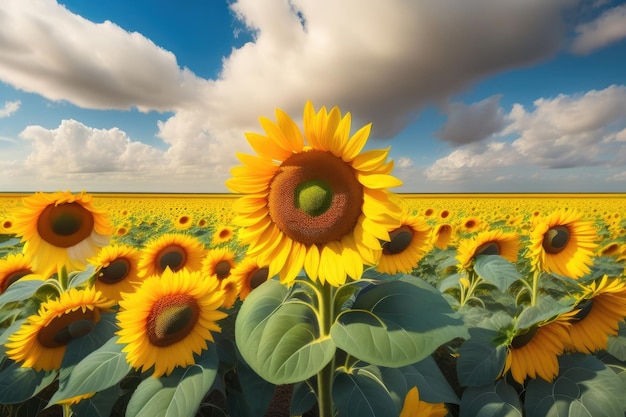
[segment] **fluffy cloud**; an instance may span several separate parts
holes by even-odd
[[[534,102],[534,108],[529,110],[516,103],[506,116],[507,126],[496,134],[502,139],[482,145],[476,144],[458,149],[438,160],[424,171],[429,179],[444,181],[464,181],[487,176],[499,176],[501,172],[516,168],[527,173],[563,168],[582,167],[596,167],[613,168],[626,165],[626,151],[620,142],[626,140],[626,87],[613,85],[601,90],[592,90],[580,95],[560,95],[554,98],[541,98]],[[505,138],[513,138],[511,143],[501,140]],[[607,170],[605,178],[611,175]]]
[[[500,108],[499,103],[502,95],[495,95],[479,102],[468,105],[461,103],[451,103],[447,105],[445,109],[448,119],[446,123],[436,136],[440,139],[449,143],[454,146],[460,146],[480,141],[487,138],[503,129],[506,124],[504,111]]]
[[[0,118],[8,117],[15,113],[20,107],[21,103],[18,99],[17,101],[5,101],[4,105],[0,110]]]
[[[98,109],[128,109],[134,106],[143,111],[154,110],[164,111],[175,110],[195,102],[197,96],[196,91],[205,81],[198,78],[186,69],[180,69],[173,54],[159,47],[139,33],[130,33],[109,21],[94,23],[74,14],[52,0],[29,2],[18,0],[4,0],[0,13],[0,79],[17,88],[25,91],[37,93],[51,100],[65,100],[82,107]]]
[[[571,47],[572,52],[579,54],[586,54],[620,40],[626,38],[626,5],[621,5],[606,11],[593,21],[582,24],[576,27],[576,37],[573,41]]]

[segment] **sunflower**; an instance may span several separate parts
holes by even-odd
[[[32,266],[37,271],[64,264],[68,270],[77,270],[85,267],[87,258],[95,255],[100,248],[107,245],[113,230],[108,215],[103,211],[98,210],[93,204],[92,197],[84,192],[73,194],[67,191],[48,194],[44,193],[37,193],[23,199],[23,207],[16,212],[14,218],[14,233],[21,237],[22,242],[26,242],[24,246],[24,252],[32,257]]]
[[[216,228],[212,237],[211,245],[214,246],[229,242],[233,238],[234,234],[233,228],[227,225]]]
[[[117,301],[121,300],[121,292],[133,292],[138,284],[138,265],[140,257],[140,253],[138,249],[125,245],[111,245],[101,249],[96,258],[89,262],[95,266],[95,271],[96,280],[94,285],[97,290],[101,291],[106,298],[112,299]]]
[[[452,240],[454,229],[452,225],[447,223],[441,223],[436,226],[433,230],[433,241],[435,246],[440,249],[445,250],[450,244]]]
[[[260,262],[258,258],[254,257],[245,257],[231,272],[231,276],[240,284],[239,295],[240,299],[243,300],[248,296],[251,291],[259,286],[270,278],[268,266]]]
[[[259,119],[267,135],[247,133],[245,137],[259,156],[237,154],[244,165],[235,167],[226,185],[233,191],[244,194],[233,205],[236,224],[245,228],[240,234],[241,243],[249,245],[247,254],[261,257],[261,261],[268,264],[271,276],[278,274],[282,283],[290,283],[303,268],[311,279],[337,286],[346,282],[346,275],[356,280],[362,276],[363,264],[375,265],[382,251],[380,240],[389,241],[389,231],[400,226],[401,209],[390,200],[387,188],[401,185],[401,181],[390,175],[394,162],[387,162],[389,149],[361,152],[368,138],[371,125],[367,125],[350,137],[351,117],[349,113],[342,117],[339,108],[334,106],[329,113],[324,106],[317,114],[311,103],[307,102],[304,111],[304,136],[292,119],[280,109],[276,110],[277,124],[265,118]]]
[[[459,228],[461,232],[468,233],[472,233],[477,231],[481,229],[483,223],[480,218],[473,216],[469,216],[462,219],[459,224]]]
[[[184,230],[189,229],[192,225],[193,223],[191,217],[187,214],[183,214],[179,216],[174,220],[173,225],[176,230]]]
[[[459,268],[465,270],[472,267],[472,263],[478,255],[498,255],[512,262],[516,262],[520,246],[519,236],[515,233],[508,233],[496,228],[496,230],[482,232],[471,238],[460,240],[458,244],[456,258],[459,262]]]
[[[216,322],[225,317],[226,313],[217,310],[223,304],[223,292],[218,288],[217,281],[203,278],[200,271],[191,271],[184,269],[174,272],[167,268],[160,276],[155,275],[148,277],[134,293],[124,294],[120,304],[120,311],[117,315],[119,343],[124,344],[123,352],[127,352],[127,360],[136,369],[144,371],[154,366],[154,377],[168,375],[178,366],[187,366],[194,363],[193,353],[198,354],[207,348],[207,341],[213,342],[212,332],[219,332],[220,328]]]
[[[551,321],[536,324],[529,329],[519,330],[509,343],[507,355],[502,375],[510,371],[514,380],[522,385],[528,376],[533,379],[539,377],[550,383],[559,373],[558,356],[562,354],[565,348],[565,344],[569,337],[570,320],[576,311],[559,315]]]
[[[420,400],[419,392],[416,386],[409,390],[405,398],[401,412],[399,417],[443,417],[448,415],[448,411],[443,403],[430,403]]]
[[[100,292],[91,287],[83,289],[72,288],[60,294],[58,298],[49,300],[41,304],[37,314],[29,316],[19,329],[9,337],[5,345],[7,349],[6,354],[9,358],[22,363],[22,367],[29,367],[38,370],[49,370],[58,369],[61,365],[66,346],[70,341],[88,334],[99,321],[101,316],[101,311],[107,311],[116,302],[104,298]]]
[[[376,269],[380,272],[391,274],[395,274],[399,272],[410,273],[427,252],[431,244],[432,233],[430,228],[422,217],[409,214],[406,210],[403,215],[400,227],[390,232],[390,241],[384,243],[381,257]]]
[[[609,335],[617,336],[619,324],[626,316],[626,283],[618,279],[609,279],[605,274],[599,282],[595,281],[586,287],[576,306],[578,312],[572,319],[569,330],[571,339],[567,349],[588,354],[607,348]]]
[[[225,292],[224,303],[224,308],[231,308],[238,296],[241,285],[239,280],[235,277],[231,277],[231,272],[236,266],[234,252],[227,248],[217,248],[209,250],[202,264],[202,274],[210,279],[216,279],[219,283],[219,288]]]
[[[7,290],[10,285],[20,279],[43,279],[39,275],[35,275],[32,267],[30,257],[22,253],[15,254],[10,254],[4,259],[0,259],[0,294]]]
[[[571,278],[576,279],[590,272],[589,266],[593,263],[592,257],[597,246],[597,234],[593,223],[582,221],[583,212],[561,210],[536,223],[530,234],[530,242],[527,255],[530,259],[534,269],[557,274]]]
[[[194,237],[187,235],[173,233],[175,234],[164,234],[148,243],[142,251],[138,265],[139,270],[138,277],[145,277],[153,275],[159,275],[164,272],[167,267],[175,271],[185,268],[192,271],[200,270],[202,267],[202,262],[205,255],[205,249],[202,243]]]

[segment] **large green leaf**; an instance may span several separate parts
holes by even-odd
[[[512,284],[521,279],[521,275],[511,262],[497,255],[477,255],[474,266],[474,270],[486,281],[496,286],[500,291],[505,292]]]
[[[129,402],[126,411],[126,417],[194,417],[200,406],[202,401],[211,387],[217,374],[218,363],[216,350],[214,344],[209,344],[209,348],[202,353],[194,365],[183,368],[176,368],[169,376],[158,378],[148,377],[138,385]]]
[[[315,392],[309,382],[308,380],[294,385],[290,407],[290,415],[294,416],[298,416],[302,415],[313,408],[317,401],[317,398]]]
[[[337,347],[357,358],[372,364],[390,367],[401,367],[420,361],[432,353],[437,347],[457,337],[466,338],[468,333],[461,319],[451,308],[438,291],[420,279],[407,277],[401,280],[382,282],[360,293],[351,309],[340,314],[331,329],[331,336]]]
[[[334,379],[333,388],[333,400],[339,416],[344,417],[372,417],[394,415],[399,414],[400,410],[397,405],[393,400],[387,388],[377,377],[367,370],[361,369],[357,369],[350,373],[339,371]]]
[[[45,281],[41,280],[18,280],[9,286],[0,296],[0,307],[1,307],[10,302],[19,301],[25,300],[31,297],[41,286],[45,284]]]
[[[318,317],[312,306],[302,300],[289,298],[289,290],[274,279],[264,283],[253,291],[245,300],[238,314],[235,329],[235,340],[243,358],[254,371],[266,380],[276,385],[293,383],[302,381],[318,373],[334,356],[335,346],[330,337],[320,337]]]
[[[408,389],[417,386],[420,394],[420,398],[431,403],[442,403],[440,402],[459,404],[459,399],[442,372],[442,371],[433,358],[430,356],[417,363],[399,369],[405,378]]]
[[[22,367],[20,363],[11,361],[8,367],[4,368],[0,373],[0,403],[9,404],[15,404],[23,402],[35,395],[54,381],[57,371],[37,371],[32,368]]]
[[[518,315],[515,325],[516,329],[526,329],[531,327],[536,324],[549,319],[558,315],[572,310],[572,306],[562,304],[558,303],[555,299],[549,296],[546,296],[537,298],[537,305],[527,307]]]
[[[77,417],[109,417],[113,408],[121,393],[119,386],[115,385],[95,394],[94,396],[82,400],[77,404],[72,407],[73,415]]]
[[[626,406],[624,394],[624,386],[619,377],[603,363],[593,356],[587,356],[580,354],[564,355],[559,358],[560,374],[553,382],[548,382],[541,379],[534,379],[529,382],[525,398],[525,405],[528,417],[558,417],[562,416],[579,417],[623,417],[626,410]]]
[[[619,321],[619,331],[617,336],[609,336],[608,341],[607,347],[607,351],[612,355],[622,361],[626,361],[626,323],[623,321]]]
[[[67,399],[76,396],[101,391],[114,385],[126,376],[131,368],[126,359],[126,353],[122,352],[123,345],[117,343],[118,337],[116,336],[107,341],[104,345],[92,352],[74,366],[71,372],[67,377],[64,384],[60,388],[50,399],[50,404],[54,404],[61,400]]]
[[[502,379],[496,383],[477,387],[470,387],[465,390],[462,397],[460,411],[460,417],[522,417],[522,410],[516,390]]]
[[[466,386],[480,386],[489,384],[495,381],[501,373],[504,366],[507,354],[506,347],[502,345],[496,346],[489,340],[495,338],[496,332],[485,329],[473,329],[472,338],[464,342],[459,351],[459,355],[457,363],[457,374],[461,385]],[[484,334],[484,337],[474,336],[475,333]]]

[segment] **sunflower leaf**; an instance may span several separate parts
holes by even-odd
[[[116,385],[95,394],[94,396],[82,400],[77,404],[71,407],[73,412],[76,416],[105,417],[109,417],[114,406],[121,393],[120,388]]]
[[[15,362],[11,362],[9,366],[3,369],[0,373],[0,404],[17,404],[25,401],[38,393],[53,382],[57,374],[57,371],[37,371],[32,368],[22,367],[20,363]]]
[[[276,385],[300,382],[318,373],[334,356],[335,346],[330,337],[320,337],[318,317],[313,307],[303,300],[288,298],[289,290],[277,281],[271,280],[256,288],[244,301],[237,317],[235,328],[235,338],[239,351],[246,362],[259,376]]]
[[[216,349],[213,344],[209,344],[209,348],[202,353],[195,364],[184,368],[177,368],[168,376],[159,378],[147,377],[138,385],[129,402],[126,411],[126,417],[192,417],[196,415],[203,399],[213,384],[217,373],[218,362]]]
[[[338,372],[333,383],[333,399],[339,415],[343,417],[372,417],[388,415],[397,415],[400,411],[383,382],[372,373],[362,369],[355,369],[350,373],[342,372]]]
[[[563,355],[559,358],[560,374],[553,382],[548,382],[541,379],[534,379],[529,382],[525,398],[525,404],[528,417],[553,417],[567,415],[571,417],[593,416],[598,417],[623,417],[626,410],[626,400],[624,396],[624,385],[618,376],[596,357],[579,354]]]
[[[114,385],[126,376],[131,368],[126,359],[126,353],[122,351],[123,345],[117,343],[119,338],[116,336],[110,339],[103,345],[92,352],[75,365],[70,374],[67,376],[66,381],[55,394],[51,398],[49,404],[54,404],[59,401],[80,395],[101,391]]]
[[[9,286],[5,292],[0,295],[0,308],[10,302],[26,300],[30,298],[46,281],[40,280],[19,280]]]
[[[509,385],[503,380],[499,380],[497,383],[474,387],[469,387],[464,391],[461,402],[460,413],[460,417],[522,417],[522,411],[517,392],[513,387]]]
[[[500,256],[496,255],[477,255],[474,267],[475,271],[486,281],[496,286],[500,291],[505,292],[510,286],[521,278],[521,274],[520,273],[511,262]]]
[[[459,356],[457,364],[457,370],[459,381],[463,386],[479,386],[489,384],[496,380],[502,371],[506,358],[506,347],[501,345],[496,347],[489,339],[495,339],[494,332],[490,332],[485,329],[481,329],[489,334],[484,337],[475,337],[474,335],[462,345],[459,351]]]
[[[419,361],[431,354],[442,344],[456,338],[468,338],[468,333],[459,315],[454,312],[438,291],[422,280],[408,275],[399,280],[378,283],[366,291],[360,291],[351,310],[345,311],[340,314],[331,329],[331,337],[337,346],[351,355],[366,362],[380,366],[397,367],[405,366]]]

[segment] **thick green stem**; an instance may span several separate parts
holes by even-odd
[[[318,397],[319,417],[334,417],[334,407],[332,399],[332,389],[335,367],[334,357],[317,375],[317,384],[318,388],[317,393]],[[319,310],[321,330],[321,336],[324,337],[328,336],[334,319],[333,287],[327,283],[319,286],[321,296]]]
[[[533,278],[531,292],[531,300],[530,305],[534,307],[537,303],[538,294],[539,290],[539,279],[540,273],[541,273],[539,269],[534,270]]]

